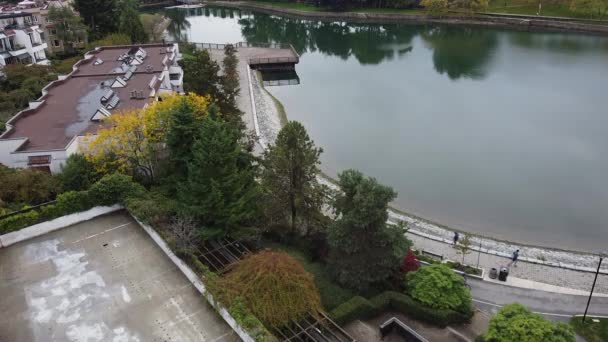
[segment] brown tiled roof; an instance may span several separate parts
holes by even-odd
[[[126,71],[121,68],[122,62],[117,60],[119,56],[129,51],[130,47],[119,47],[105,48],[95,53],[93,58],[79,61],[76,65],[78,69],[70,74],[65,80],[54,81],[44,89],[48,92],[40,99],[44,101],[37,109],[25,110],[8,122],[14,127],[1,138],[28,138],[28,142],[21,147],[21,151],[64,149],[75,136],[96,132],[102,123],[90,120],[99,107],[104,107],[100,99],[109,89],[113,90],[120,100],[115,108],[107,111],[111,113],[131,109],[141,108],[152,99],[147,96],[151,93],[150,84],[154,76],[158,77],[164,67],[163,60],[166,56],[171,57],[171,53],[161,52],[161,48],[166,51],[167,47],[159,44],[142,46],[148,54],[128,81],[124,88],[110,88],[109,86],[118,76],[122,77]],[[145,99],[131,98],[130,93],[133,89],[143,91]],[[95,59],[100,59],[104,62],[95,66]],[[153,85],[156,91],[160,85],[160,81]],[[146,71],[145,65],[152,66]]]

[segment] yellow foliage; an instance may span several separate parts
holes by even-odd
[[[143,109],[132,110],[116,113],[105,119],[105,127],[98,130],[97,135],[90,135],[84,152],[88,159],[94,163],[100,172],[109,172],[115,170],[134,174],[139,172],[153,180],[160,152],[163,147],[167,131],[169,127],[172,113],[184,104],[201,119],[207,112],[210,101],[209,96],[201,96],[194,94],[181,95],[173,94],[164,96],[160,100]]]

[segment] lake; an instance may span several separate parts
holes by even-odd
[[[296,70],[302,84],[268,88],[284,105],[289,119],[303,122],[317,145],[323,147],[323,170],[332,176],[347,168],[355,168],[394,188],[400,194],[394,205],[402,210],[453,227],[498,238],[552,247],[590,251],[605,249],[608,241],[608,131],[608,38],[572,34],[535,33],[481,28],[307,21],[239,10],[206,8],[179,12],[177,22],[168,27],[171,34],[190,41],[221,43],[239,41],[289,43],[302,55]]]

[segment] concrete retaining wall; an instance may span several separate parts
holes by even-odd
[[[98,206],[83,212],[74,213],[48,221],[40,223],[12,232],[0,236],[0,248],[7,247],[13,244],[39,236],[60,229],[106,214],[123,209],[122,205],[115,205],[111,206]]]
[[[544,19],[528,19],[485,16],[456,16],[452,15],[443,17],[430,16],[422,14],[361,13],[353,12],[306,11],[287,8],[283,8],[243,1],[203,1],[202,3],[212,6],[218,6],[253,10],[266,13],[290,17],[324,21],[344,21],[368,23],[382,23],[395,22],[409,24],[428,24],[461,25],[508,28],[520,30],[557,32],[577,32],[608,36],[608,25],[596,25]]]
[[[144,229],[153,240],[173,262],[189,280],[192,284],[207,300],[217,310],[220,315],[244,342],[253,342],[256,340],[250,336],[243,327],[241,327],[238,323],[225,308],[215,301],[213,297],[206,289],[204,284],[200,278],[187,264],[174,254],[167,244],[157,232],[153,228],[138,220],[135,216],[131,215],[136,222]]]

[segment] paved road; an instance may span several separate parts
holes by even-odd
[[[497,311],[501,305],[517,302],[525,305],[536,312],[544,313],[549,318],[560,320],[569,319],[570,316],[584,313],[588,297],[584,296],[568,295],[535,290],[523,289],[472,279],[468,279],[467,282],[471,286],[474,303],[480,310],[493,313]],[[589,315],[595,315],[608,316],[608,297],[593,297],[589,309]]]

